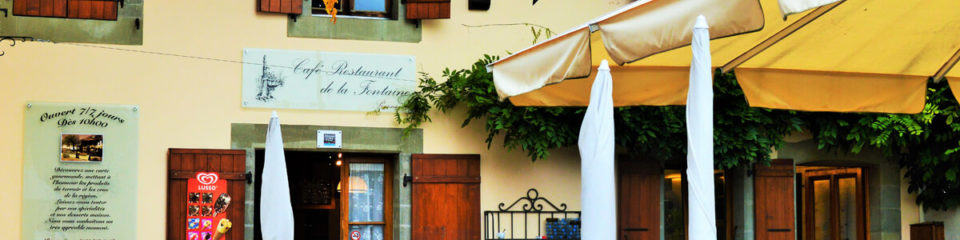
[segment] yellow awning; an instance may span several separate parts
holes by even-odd
[[[960,13],[960,1],[952,0],[907,1],[885,0],[848,0],[735,69],[750,106],[814,111],[917,113],[923,108],[926,82],[960,46]],[[614,101],[616,106],[639,105],[682,105],[685,101],[690,55],[690,47],[682,47],[653,55],[612,69],[614,84]],[[590,69],[577,64],[577,74],[553,74],[549,81],[531,84],[521,91],[501,92],[501,97],[508,97],[517,106],[587,106],[591,76],[584,74]],[[763,30],[712,40],[711,45],[714,66],[722,66],[805,15],[798,14],[782,20],[776,0],[761,0],[764,22]],[[528,53],[519,52],[505,59],[514,62],[511,69],[495,63],[491,66],[499,92],[502,85],[514,85],[512,80],[537,78],[538,61],[558,61],[555,55],[545,54],[537,61],[526,61]],[[602,40],[609,32],[596,31],[591,34],[585,26],[576,31],[579,43],[577,51],[583,54],[588,45],[592,64],[599,63],[602,59],[623,60],[609,56]],[[527,74],[507,77],[498,69]],[[960,79],[960,73],[951,73],[947,76],[952,82]],[[587,62],[583,57],[575,57],[579,63]],[[711,23],[711,33],[720,24]]]
[[[960,1],[952,0],[905,1],[895,0],[848,0],[735,69],[750,106],[817,111],[916,113],[923,109],[926,83],[960,46]]]
[[[490,65],[498,92],[502,98],[509,98],[517,106],[587,106],[589,99],[590,83],[593,78],[591,70],[604,59],[620,64],[635,62],[619,67],[612,67],[611,71],[614,81],[614,101],[616,106],[682,104],[685,99],[690,52],[689,44],[696,15],[705,14],[710,26],[711,38],[717,38],[757,30],[768,24],[781,25],[781,20],[764,22],[764,15],[781,15],[776,9],[761,9],[758,0],[642,0],[630,4],[620,9],[551,39],[516,53]],[[729,48],[722,43],[711,43],[713,49]],[[653,61],[646,59],[635,61],[654,54]],[[656,54],[666,49],[678,49],[672,51]],[[740,52],[730,51],[727,55],[735,55]],[[748,43],[742,45],[748,48],[752,46]],[[595,31],[589,31],[592,25]]]
[[[955,98],[959,99],[960,101],[960,67],[953,66],[955,67],[949,71],[945,77],[948,81],[948,83]]]
[[[691,58],[691,50],[689,46],[679,48],[653,55],[640,60],[620,66],[611,67],[614,89],[613,93],[615,106],[651,105],[655,106],[674,105],[685,105]],[[718,67],[728,62],[796,20],[799,17],[791,17],[786,21],[777,17],[781,14],[778,8],[763,8],[764,22],[761,30],[755,32],[711,40],[712,64]],[[508,99],[516,106],[588,106],[590,84],[595,77],[592,73],[588,77],[566,80],[561,84],[552,84],[527,93],[512,96]],[[613,62],[603,44],[600,32],[593,32],[590,37],[592,63],[598,63],[605,59]],[[760,4],[776,4],[777,0],[763,0]],[[493,80],[498,81],[496,74]]]

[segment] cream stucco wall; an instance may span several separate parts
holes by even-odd
[[[901,198],[900,202],[901,210],[901,227],[902,239],[907,240],[911,239],[909,234],[910,230],[910,224],[919,223],[923,221],[921,209],[919,207],[916,203],[916,194],[912,194],[908,192],[909,183],[909,179],[904,177],[901,181]],[[903,176],[906,172],[906,170],[901,170],[899,175]]]
[[[270,110],[242,108],[240,102],[241,64],[112,50],[62,43],[57,44],[28,42],[0,48],[7,54],[0,58],[0,150],[0,194],[0,235],[4,239],[16,239],[20,237],[21,202],[22,186],[24,108],[27,101],[134,104],[141,107],[139,156],[138,239],[162,239],[165,233],[166,152],[168,148],[230,148],[230,123],[266,123]],[[234,60],[241,59],[241,50],[246,47],[412,55],[416,56],[418,69],[438,77],[443,67],[464,68],[486,53],[500,55],[529,46],[533,37],[528,26],[500,26],[469,28],[463,25],[514,23],[527,22],[545,26],[561,32],[624,4],[627,0],[545,0],[532,7],[529,1],[494,0],[489,11],[467,11],[467,1],[452,1],[452,20],[423,20],[422,42],[417,43],[335,40],[286,37],[288,16],[257,13],[254,0],[208,0],[204,1],[151,1],[144,4],[143,46],[96,45],[117,48]],[[487,151],[482,126],[459,127],[462,115],[452,117],[434,114],[433,123],[424,126],[424,152],[429,153],[482,153],[482,210],[494,209],[499,202],[514,200],[533,186],[555,202],[566,202],[574,209],[579,209],[579,160],[575,149],[556,150],[549,159],[532,162],[520,151],[508,152],[497,142]],[[361,112],[278,110],[284,124],[397,127],[390,114],[373,115]]]

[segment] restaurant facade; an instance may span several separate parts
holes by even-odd
[[[341,0],[329,9],[323,0],[195,1],[76,1],[0,0],[6,14],[0,18],[0,97],[0,149],[7,159],[0,161],[0,204],[0,235],[5,239],[62,239],[85,238],[148,239],[197,239],[216,235],[220,218],[233,221],[227,239],[260,239],[260,217],[262,178],[269,116],[275,110],[281,124],[297,239],[518,239],[561,238],[578,235],[581,184],[579,152],[573,147],[552,150],[548,158],[533,161],[520,149],[506,150],[500,137],[488,145],[482,124],[460,125],[467,114],[463,109],[431,114],[432,121],[409,132],[396,122],[392,109],[401,97],[416,89],[421,72],[440,80],[444,69],[468,68],[485,54],[507,55],[630,2],[626,0],[584,1],[569,0],[501,1]],[[774,152],[772,165],[716,172],[718,239],[909,239],[910,224],[943,220],[948,239],[960,239],[960,213],[924,211],[916,205],[898,164],[873,151],[850,156],[819,150],[810,136],[799,133],[787,137],[787,144]],[[686,239],[686,186],[683,159],[664,161],[617,157],[618,235],[623,239]],[[777,9],[764,9],[772,16]]]

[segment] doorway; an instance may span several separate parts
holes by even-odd
[[[294,239],[350,239],[348,234],[355,234],[366,240],[392,240],[393,198],[393,163],[398,158],[395,154],[349,153],[284,150],[286,163],[291,204],[294,216]],[[262,239],[259,217],[261,185],[261,181],[255,181],[254,215],[254,239]],[[264,151],[259,149],[255,151],[255,179],[261,178],[264,162]]]
[[[867,224],[866,213],[868,206],[864,171],[860,168],[839,167],[798,167],[802,181],[802,208],[798,223],[802,224],[803,231],[800,239],[813,240],[829,239],[852,240],[866,240],[866,228]]]
[[[649,239],[684,240],[689,239],[688,228],[687,210],[688,198],[685,165],[674,162],[665,166],[656,161],[632,159],[622,157],[618,162],[617,200],[618,204],[618,239],[625,240],[642,240]],[[733,230],[731,225],[732,217],[728,209],[732,209],[732,202],[728,195],[728,191],[731,187],[730,183],[726,180],[724,171],[714,171],[716,220],[717,226],[717,240],[732,239]]]

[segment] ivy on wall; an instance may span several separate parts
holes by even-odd
[[[714,81],[714,137],[715,145],[715,168],[728,169],[742,166],[749,167],[754,163],[769,164],[771,151],[784,145],[783,138],[793,132],[806,130],[811,132],[820,149],[827,151],[847,151],[858,154],[865,148],[875,148],[907,170],[906,177],[910,179],[909,192],[918,193],[917,202],[926,208],[947,209],[960,205],[960,182],[957,175],[960,170],[960,108],[945,83],[933,83],[928,92],[926,106],[921,114],[879,114],[800,112],[749,107],[734,75],[716,73]],[[484,68],[498,57],[485,55],[468,69],[445,69],[442,74],[443,82],[421,73],[419,89],[404,100],[395,114],[396,121],[409,131],[431,121],[428,112],[434,109],[446,114],[457,106],[462,106],[468,111],[462,127],[474,121],[483,121],[487,133],[486,142],[489,148],[497,136],[504,136],[503,146],[510,150],[521,149],[534,161],[548,157],[551,149],[576,145],[585,107],[519,107],[498,98],[491,74]],[[632,155],[663,161],[686,158],[686,135],[684,106],[632,106],[615,108],[616,142]]]

